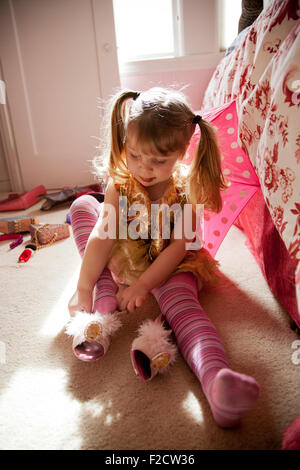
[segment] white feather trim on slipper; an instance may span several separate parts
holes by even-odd
[[[160,323],[149,320],[147,320],[140,326],[138,330],[139,336],[133,341],[131,349],[134,350],[139,350],[143,352],[150,360],[154,357],[159,353],[164,352],[168,353],[170,355],[169,364],[170,365],[175,362],[177,351],[176,345],[171,342],[170,337],[172,330],[166,330]]]
[[[75,312],[75,316],[70,319],[66,326],[66,334],[73,337],[73,348],[86,341],[86,335],[85,333],[88,326],[93,323],[100,323],[101,327],[101,337],[106,344],[110,337],[122,326],[122,324],[116,313],[106,314],[102,314],[98,312],[92,313],[94,314],[79,311]]]

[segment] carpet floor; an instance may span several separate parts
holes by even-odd
[[[10,250],[7,241],[0,242],[0,322],[0,449],[101,449],[136,449],[247,450],[280,449],[283,430],[300,414],[300,366],[292,360],[294,340],[300,339],[291,328],[289,315],[272,295],[253,257],[245,244],[245,235],[232,226],[216,257],[220,261],[223,278],[219,286],[199,295],[203,307],[215,325],[225,345],[230,365],[234,370],[254,376],[261,386],[260,396],[254,408],[249,411],[238,428],[228,430],[218,427],[213,420],[208,404],[199,383],[180,355],[167,375],[155,377],[152,381],[144,383],[136,377],[132,368],[129,352],[139,324],[147,318],[155,318],[160,311],[153,296],[137,311],[122,318],[123,326],[115,336],[105,357],[91,364],[81,362],[72,354],[71,339],[65,335],[64,328],[68,318],[67,303],[75,288],[80,266],[80,259],[72,236],[37,252],[25,265],[16,263],[23,246]],[[39,203],[26,210],[13,213],[1,213],[0,217],[27,214],[39,217],[40,223],[64,223],[69,206],[65,205],[48,212],[41,212]]]

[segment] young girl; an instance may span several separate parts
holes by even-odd
[[[206,209],[216,212],[221,210],[222,204],[220,192],[226,187],[221,170],[220,153],[214,131],[210,124],[192,112],[181,93],[159,88],[153,88],[145,92],[124,91],[118,94],[113,101],[110,131],[110,150],[107,163],[108,179],[103,205],[90,195],[80,197],[71,207],[71,220],[76,244],[83,259],[77,288],[69,303],[71,318],[66,332],[74,336],[73,351],[80,360],[95,360],[105,354],[114,333],[121,325],[118,310],[131,312],[142,305],[151,292],[159,304],[163,320],[145,323],[140,329],[140,335],[132,344],[131,358],[136,373],[144,380],[152,378],[158,371],[163,371],[174,359],[174,346],[170,344],[167,327],[171,328],[176,338],[179,350],[201,383],[217,424],[223,427],[235,427],[242,417],[256,402],[260,387],[254,378],[233,371],[229,368],[224,347],[217,332],[198,301],[198,292],[203,282],[213,283],[217,277],[217,264],[204,249],[186,249],[195,237],[186,237],[186,223],[182,216],[182,237],[175,236],[175,217],[171,218],[172,228],[169,239],[162,235],[163,226],[160,212],[154,219],[159,235],[151,237],[151,216],[154,204],[177,204],[183,209],[188,202],[193,207],[192,228],[196,228],[196,204],[204,204]],[[183,174],[183,159],[196,125],[200,126],[201,136],[197,151],[187,174]],[[126,217],[128,232],[121,236],[119,221]],[[137,238],[131,225],[137,221],[141,236]],[[139,214],[128,210],[134,203],[139,203]],[[103,238],[109,224],[114,230],[111,236]]]

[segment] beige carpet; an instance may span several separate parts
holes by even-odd
[[[300,366],[292,363],[292,342],[300,338],[289,328],[290,321],[288,315],[271,294],[253,257],[245,245],[245,236],[233,226],[218,253],[225,279],[219,287],[201,296],[202,304],[217,328],[226,346],[231,367],[238,371],[254,376],[261,383],[261,392],[257,404],[244,419],[241,426],[234,430],[225,430],[216,426],[198,382],[180,355],[169,374],[145,384],[135,377],[130,360],[129,349],[139,323],[149,317],[154,318],[158,312],[156,303],[153,297],[142,309],[123,318],[124,325],[115,337],[106,356],[93,364],[82,363],[73,356],[70,339],[64,333],[64,326],[68,318],[66,305],[76,283],[80,262],[72,237],[37,252],[27,264],[17,264],[22,247],[9,251],[8,242],[0,242],[1,343],[0,370],[0,449],[7,449],[262,449],[280,449],[283,429],[300,413]],[[40,212],[40,203],[24,212],[39,216],[42,223],[64,223],[68,205],[52,212]],[[11,213],[1,213],[0,217],[11,216]],[[5,343],[6,357],[2,356]]]

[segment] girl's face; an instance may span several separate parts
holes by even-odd
[[[132,176],[145,187],[151,187],[160,183],[164,183],[171,177],[176,161],[182,157],[179,152],[171,153],[166,156],[158,154],[154,155],[142,152],[137,144],[137,140],[131,131],[127,136],[125,149],[126,153],[126,159],[127,167]]]

